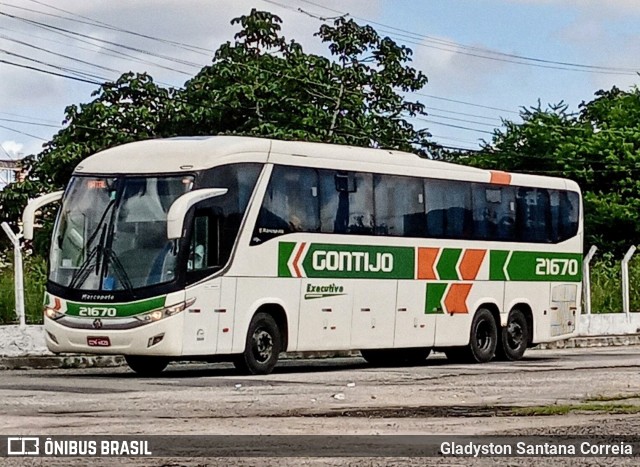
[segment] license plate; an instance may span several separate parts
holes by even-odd
[[[108,347],[111,345],[109,337],[105,336],[106,337],[87,337],[87,342],[88,346],[95,347]]]

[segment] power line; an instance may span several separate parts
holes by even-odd
[[[28,0],[34,3],[47,7],[60,12],[66,13],[74,17],[83,19],[88,21],[82,21],[75,19],[31,9],[0,3],[4,5],[26,10],[67,20],[115,31],[151,40],[160,42],[203,55],[207,56],[211,56],[211,50],[206,48],[154,36],[149,35],[126,29],[92,18],[74,13],[37,0]]]
[[[422,45],[433,48],[448,47],[443,50],[474,57],[531,66],[564,70],[569,71],[578,71],[595,73],[635,75],[640,68],[610,67],[564,61],[560,61],[503,52],[480,47],[471,46],[460,43],[409,31],[405,29],[399,28],[353,15],[349,13],[325,6],[309,0],[298,0],[300,1],[344,16],[348,15],[358,20],[392,30],[396,33],[408,34],[410,38],[422,40]],[[431,44],[437,45],[428,45],[423,42]]]
[[[52,123],[58,123],[52,120],[44,119],[27,115],[0,111],[0,114],[5,115],[7,115],[15,117],[25,118],[29,118],[33,120],[38,120],[43,122]]]
[[[9,127],[0,124],[0,128],[6,129],[6,130],[21,134],[28,136],[32,138],[38,139],[47,142],[45,141],[50,141],[48,140],[39,136],[38,136],[28,133]]]
[[[449,120],[457,121],[461,122],[487,126],[494,128],[497,126],[495,125],[490,123],[474,121],[472,120],[464,119],[453,117],[446,116],[432,113],[428,113],[429,117],[441,118]]]
[[[45,48],[34,45],[27,42],[14,39],[3,34],[0,34],[0,38],[37,50],[63,58],[67,59],[87,65],[89,65],[99,69],[112,72],[119,73],[119,71],[114,69],[99,65],[95,63],[83,60],[67,55],[58,53]]]
[[[428,112],[435,111],[459,115],[490,120],[498,122],[502,122],[501,118],[492,117],[481,115],[462,112],[453,111],[445,109],[433,107],[430,106],[426,108]]]
[[[43,123],[35,122],[31,122],[23,120],[0,118],[0,121],[15,123],[25,124],[30,125],[46,127],[55,128],[59,128],[62,126],[60,125],[56,125]]]
[[[88,35],[62,28],[50,25],[18,16],[9,14],[4,12],[0,12],[0,15],[44,29],[55,32],[73,36],[118,47],[123,49],[158,58],[178,64],[192,67],[200,69],[202,66],[199,64],[185,60],[179,59],[169,56],[148,51],[140,48],[114,42],[103,39],[99,39]],[[167,68],[169,70],[183,74],[189,74],[189,73],[173,68]]]
[[[2,150],[10,160],[15,160],[3,146],[4,145],[0,144],[0,149],[2,149]]]
[[[473,103],[465,101],[448,98],[417,92],[415,91],[410,93],[413,94],[438,100],[455,103],[481,108],[483,108],[503,112],[520,115],[520,113],[516,111],[490,106],[478,104]]]
[[[27,65],[11,62],[6,60],[0,59],[0,63],[2,63],[26,69],[64,78],[86,83],[97,85],[104,84],[99,82],[81,78],[76,76],[68,75],[54,72]]]
[[[65,67],[60,66],[18,54],[2,49],[0,49],[0,53],[32,62],[72,74],[79,78],[83,79],[92,78],[98,79],[104,81],[109,81],[105,78],[94,74],[71,68]]]

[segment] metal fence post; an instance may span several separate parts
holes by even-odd
[[[589,250],[583,261],[583,286],[584,302],[585,314],[591,314],[591,294],[590,271],[590,263],[597,250],[597,246],[592,245]]]
[[[18,317],[20,326],[23,329],[26,325],[25,313],[24,292],[23,263],[22,249],[20,244],[19,237],[15,234],[7,223],[5,222],[0,224],[12,243],[14,248],[14,277],[15,299],[15,311]]]
[[[632,245],[624,256],[621,266],[622,272],[622,288],[623,310],[625,314],[629,315],[630,311],[630,300],[629,277],[628,264],[636,250],[636,246]]]

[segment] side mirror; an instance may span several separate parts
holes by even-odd
[[[183,235],[184,219],[189,209],[194,205],[203,200],[215,197],[221,196],[227,193],[228,189],[224,188],[207,188],[193,191],[186,193],[175,200],[170,207],[167,216],[167,237],[169,240],[180,239]]]
[[[57,191],[39,197],[29,201],[23,213],[22,219],[23,223],[23,238],[26,240],[32,240],[34,235],[35,217],[36,212],[43,206],[57,201],[62,198],[64,191]]]

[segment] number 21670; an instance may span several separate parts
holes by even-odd
[[[541,276],[545,276],[550,275],[554,276],[559,275],[567,275],[574,276],[578,274],[579,268],[579,264],[577,259],[562,259],[556,258],[552,259],[546,258],[538,258],[536,262],[536,267],[535,274]]]

